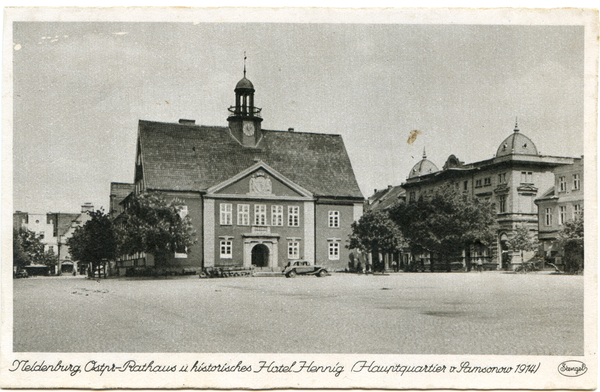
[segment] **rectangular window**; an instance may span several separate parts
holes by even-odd
[[[328,250],[329,260],[339,260],[339,242],[333,241],[329,241],[328,244]]]
[[[414,202],[415,200],[415,192],[413,191],[411,192],[410,193],[409,198],[409,202]]]
[[[247,204],[238,204],[237,209],[237,225],[240,226],[249,226],[250,224],[250,218],[249,205]]]
[[[229,239],[224,239],[220,241],[220,258],[225,259],[231,259],[232,257],[232,241]]]
[[[567,211],[567,207],[565,206],[559,206],[559,225],[563,225],[566,221]]]
[[[488,177],[484,179],[484,186],[491,186],[491,177]]]
[[[482,187],[482,181],[483,180],[480,179],[476,180],[476,182],[475,187],[477,188]]]
[[[498,176],[499,185],[500,184],[505,184],[506,182],[506,173],[500,173]]]
[[[577,205],[573,205],[573,219],[575,219],[579,216],[583,214],[583,212],[582,208],[580,204],[575,204]]]
[[[567,189],[566,176],[560,176],[559,179],[559,192],[566,192]]]
[[[279,205],[273,205],[271,209],[271,225],[274,226],[283,226],[283,206]]]
[[[468,190],[468,181],[464,181],[463,186],[463,190],[466,191]]]
[[[329,227],[332,228],[339,228],[339,211],[329,211]]]
[[[288,206],[288,226],[297,227],[299,226],[299,207],[297,206]]]
[[[552,224],[552,209],[550,208],[546,208],[545,211],[545,222],[546,226],[551,226]]]
[[[220,206],[220,224],[223,225],[232,225],[232,204],[226,203],[221,203]]]
[[[580,178],[579,174],[573,174],[573,190],[579,190],[580,188]]]
[[[46,232],[43,231],[39,232],[39,236],[38,237],[40,240],[45,238],[45,233]]]
[[[527,172],[523,171],[522,173],[521,171],[521,183],[532,183],[532,172]]]
[[[257,203],[254,207],[254,225],[259,226],[266,226],[267,224],[267,220],[266,205],[258,204]]]
[[[505,195],[501,195],[503,196],[499,196],[498,200],[499,208],[499,213],[505,213],[507,209],[506,203],[507,199],[507,196]]]
[[[288,242],[288,259],[299,259],[299,242],[295,240],[292,240]]]

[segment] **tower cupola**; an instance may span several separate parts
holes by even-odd
[[[244,57],[244,76],[237,84],[234,90],[235,94],[235,105],[230,107],[228,119],[229,127],[233,135],[243,146],[250,147],[255,147],[259,141],[262,135],[261,128],[262,117],[260,108],[254,106],[254,96],[255,90],[251,81],[246,78],[246,57]]]

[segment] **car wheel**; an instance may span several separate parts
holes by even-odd
[[[287,275],[288,278],[294,278],[296,276],[296,272],[293,270],[291,270]]]
[[[324,277],[328,275],[327,271],[326,270],[322,270],[318,273],[318,277]]]

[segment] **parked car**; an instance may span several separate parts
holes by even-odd
[[[299,261],[289,262],[282,272],[288,278],[292,278],[298,275],[316,275],[319,277],[323,277],[329,275],[328,271],[324,267],[310,264],[308,261],[298,260]]]
[[[14,278],[27,278],[28,276],[28,274],[26,270],[20,270],[14,274]]]

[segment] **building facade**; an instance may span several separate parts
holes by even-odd
[[[228,126],[199,126],[192,120],[181,120],[177,123],[139,121],[134,192],[158,191],[170,198],[177,198],[185,204],[182,214],[190,217],[199,241],[185,252],[176,253],[167,261],[174,271],[232,267],[280,270],[291,260],[302,259],[336,270],[347,267],[348,255],[345,243],[351,231],[351,224],[361,216],[364,198],[358,186],[341,135],[296,132],[291,128],[286,131],[264,130],[262,124],[261,109],[254,106],[254,86],[244,75],[235,88],[235,104],[229,108]],[[119,263],[122,275],[127,269],[154,267],[152,255],[141,254],[127,257]]]
[[[535,145],[529,138],[521,133],[516,124],[513,133],[502,142],[493,158],[482,161],[466,164],[453,155],[448,158],[441,170],[424,155],[422,160],[412,168],[406,181],[402,186],[406,191],[407,202],[414,201],[444,185],[450,184],[469,197],[489,201],[496,213],[499,228],[496,240],[491,246],[466,249],[463,255],[463,263],[467,264],[477,259],[482,259],[485,268],[490,269],[512,268],[532,256],[533,252],[514,254],[507,242],[518,226],[525,226],[533,236],[538,233],[538,214],[535,199],[554,184],[554,172],[558,170],[571,170],[576,159],[568,157],[548,156],[539,154]]]
[[[55,270],[50,272],[55,274],[64,273],[74,273],[83,272],[79,271],[77,263],[71,259],[69,248],[66,244],[67,240],[71,237],[76,229],[86,223],[90,218],[87,212],[93,211],[94,207],[91,203],[86,203],[82,205],[80,213],[52,213],[40,214],[17,211],[13,214],[13,227],[18,230],[22,228],[34,232],[44,246],[44,252],[50,252],[56,255],[58,260]]]
[[[579,216],[583,216],[584,198],[584,184],[583,179],[584,175],[583,162],[583,158],[575,158],[572,165],[559,166],[554,171],[554,185],[549,189],[539,198],[535,202],[538,207],[538,236],[540,243],[541,250],[547,259],[559,266],[563,266],[562,258],[563,256],[561,251],[556,244],[558,232],[562,229],[565,223],[575,219]]]

